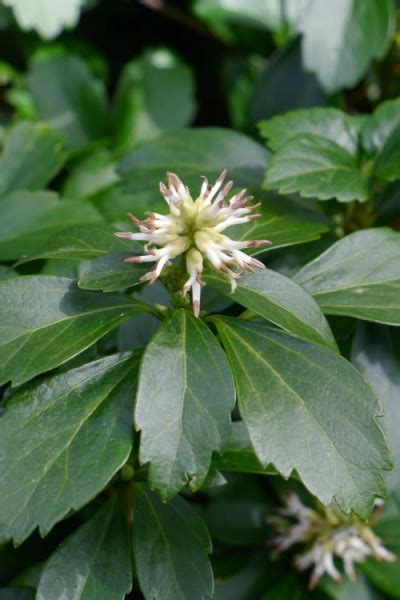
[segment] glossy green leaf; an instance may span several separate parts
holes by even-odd
[[[281,194],[297,192],[304,197],[314,197],[324,200],[335,198],[341,202],[349,202],[354,200],[365,201],[368,197],[368,188],[367,183],[359,169],[357,158],[353,156],[343,147],[325,137],[313,134],[301,134],[290,139],[271,156],[263,187],[267,189],[278,189]]]
[[[400,325],[400,233],[386,228],[377,228],[354,233],[337,242],[317,258],[306,265],[295,275],[294,280],[313,296],[326,314],[345,315],[391,325]]]
[[[140,279],[147,270],[149,266],[124,262],[125,259],[135,254],[132,252],[114,252],[91,260],[84,263],[80,270],[78,285],[81,289],[100,290],[107,292],[122,290],[126,288],[140,283]]]
[[[34,124],[22,122],[12,128],[8,133],[4,141],[3,152],[0,159],[0,197],[19,189],[37,190],[45,186],[56,174],[64,163],[64,154],[61,138],[46,125],[40,123]]]
[[[371,154],[379,152],[393,132],[400,124],[400,98],[393,100],[389,100],[380,104],[374,112],[367,119],[362,129],[362,143],[365,150]]]
[[[133,530],[133,544],[136,568],[141,589],[146,599],[159,600],[203,600],[213,595],[213,576],[207,554],[211,552],[211,542],[206,528],[202,520],[189,504],[181,496],[166,504],[162,503],[157,495],[150,493],[144,488],[136,487],[135,515]]]
[[[364,572],[373,585],[387,594],[391,598],[400,599],[400,519],[398,515],[394,517],[381,518],[374,526],[374,532],[382,539],[383,543],[387,549],[394,553],[397,559],[396,562],[391,563],[385,562],[379,562],[371,558],[362,566]]]
[[[389,489],[394,491],[400,489],[400,438],[399,434],[400,426],[400,340],[399,329],[359,323],[352,349],[352,362],[359,369],[382,403],[384,415],[380,422],[387,436],[389,447],[391,451],[395,467],[394,471],[388,473],[388,481]]]
[[[116,500],[111,500],[104,505],[90,520],[80,527],[69,537],[63,543],[50,558],[44,567],[36,596],[37,600],[53,600],[57,599],[70,600],[123,600],[132,587],[131,563],[130,557],[128,531],[128,525]]]
[[[0,330],[0,379],[1,383],[12,380],[14,386],[27,381],[36,375],[54,368],[64,363],[84,350],[128,318],[140,312],[143,304],[127,296],[120,294],[105,294],[80,290],[74,281],[66,278],[46,276],[24,276],[6,280],[0,283],[0,311],[1,315]]]
[[[192,71],[177,55],[167,48],[147,49],[137,58],[125,66],[118,84],[115,100],[114,127],[114,137],[115,145],[120,149],[128,149],[141,141],[153,138],[164,131],[177,130],[189,125],[193,118],[195,112],[194,83]]]
[[[336,350],[337,346],[329,326],[318,305],[301,287],[290,279],[279,273],[267,269],[244,275],[237,280],[237,287],[234,293],[230,294],[230,286],[225,278],[216,274],[210,273],[206,279],[209,284],[227,295],[234,301],[300,338],[321,344]]]
[[[267,139],[269,148],[277,150],[293,138],[300,135],[309,134],[322,137],[342,147],[351,155],[356,155],[358,148],[358,128],[355,119],[349,116],[343,112],[333,108],[313,108],[293,111],[284,115],[280,115],[260,123],[259,127],[261,135]]]
[[[212,334],[203,322],[184,309],[180,309],[165,320],[146,348],[141,367],[135,411],[135,426],[141,431],[140,460],[142,464],[150,462],[149,479],[151,487],[158,490],[163,499],[169,499],[187,484],[194,491],[200,488],[209,470],[212,452],[221,450],[230,435],[230,414],[235,404],[235,392],[231,373],[223,352]]]
[[[72,509],[77,510],[99,493],[129,456],[132,444],[132,432],[131,417],[138,362],[138,355],[125,354],[107,357],[25,387],[15,392],[7,404],[5,413],[0,419],[0,491],[2,499],[0,518],[0,530],[2,537],[11,538],[17,543],[22,542],[38,525],[41,533],[45,534]]]
[[[256,255],[263,254],[284,247],[304,243],[319,239],[323,233],[327,232],[331,224],[325,215],[313,210],[314,208],[310,201],[301,199],[296,199],[288,197],[283,198],[277,194],[255,190],[256,200],[261,202],[261,206],[257,211],[262,215],[258,220],[233,227],[229,231],[230,236],[235,239],[251,240],[266,239],[272,240],[272,245],[261,248],[254,248],[249,250],[249,254]],[[303,206],[306,201],[309,206]]]
[[[374,164],[374,174],[385,181],[392,181],[400,179],[400,124],[391,134],[380,151]]]
[[[34,253],[46,243],[50,235],[74,225],[99,223],[102,219],[98,212],[89,204],[77,203],[72,210],[69,204],[59,199],[55,193],[46,191],[40,192],[32,192],[19,190],[0,199],[0,260],[15,260],[28,253]]]
[[[121,176],[124,191],[134,195],[134,202],[143,202],[154,203],[154,198],[159,196],[159,181],[164,179],[166,171],[175,171],[186,185],[190,186],[193,197],[197,196],[202,183],[201,176],[205,175],[211,181],[217,177],[224,168],[228,168],[228,176],[239,186],[254,186],[261,182],[267,159],[267,153],[263,147],[248,137],[233,130],[218,128],[198,128],[163,134],[153,141],[147,142],[126,155],[120,164],[118,170]]]
[[[376,496],[383,495],[385,490],[383,470],[391,468],[390,457],[383,434],[375,419],[380,409],[378,400],[356,370],[346,360],[329,350],[260,325],[232,318],[214,317],[215,321],[227,353],[235,379],[241,415],[248,428],[251,440],[260,461],[264,466],[271,463],[287,478],[295,469],[306,487],[325,504],[330,504],[334,498],[345,511],[353,510],[365,518],[368,514]]]
[[[311,0],[307,5],[296,26],[303,35],[303,58],[306,69],[314,71],[325,90],[331,93],[341,88],[354,86],[365,73],[372,59],[381,58],[388,49],[393,30],[395,16],[394,3],[390,0],[341,0],[337,2],[326,2],[326,0]]]
[[[71,227],[49,238],[44,246],[35,253],[29,256],[22,257],[18,264],[40,259],[79,260],[91,259],[104,256],[112,252],[130,252],[131,254],[142,253],[143,249],[141,245],[135,242],[122,240],[114,236],[115,229],[107,224],[100,223],[90,225]],[[75,207],[68,204],[69,211],[72,212]]]
[[[94,76],[85,62],[76,56],[72,55],[61,55],[35,61],[31,66],[28,76],[28,84],[36,105],[39,117],[50,124],[62,135],[68,147],[75,148],[86,144],[90,141],[108,135],[108,111],[105,90],[101,81]]]

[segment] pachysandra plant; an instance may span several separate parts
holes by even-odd
[[[0,59],[0,600],[289,600],[400,599],[400,104],[397,78],[399,62],[396,3],[391,0],[272,2],[194,0],[190,2],[141,2],[0,0],[1,31],[8,50]],[[132,26],[141,28],[128,63]],[[118,37],[104,36],[111,24]],[[157,31],[158,47],[149,45]],[[54,44],[41,41],[59,36]]]
[[[114,235],[123,239],[148,242],[145,247],[146,255],[126,258],[126,262],[140,263],[147,262],[156,262],[152,271],[142,276],[140,281],[149,281],[152,285],[161,274],[168,261],[182,255],[188,278],[183,285],[182,291],[185,295],[191,290],[194,315],[199,316],[204,259],[215,270],[223,274],[230,283],[231,293],[237,288],[236,280],[241,274],[231,269],[238,268],[242,271],[254,271],[254,267],[265,269],[264,263],[255,258],[247,255],[242,250],[248,248],[260,248],[273,242],[266,240],[236,241],[222,233],[229,227],[254,221],[262,215],[253,213],[261,204],[249,205],[253,197],[246,194],[246,189],[234,194],[228,201],[227,197],[233,187],[233,181],[229,181],[223,186],[228,171],[224,170],[212,186],[205,177],[198,197],[194,201],[188,189],[175,173],[167,173],[168,187],[160,181],[160,191],[169,207],[169,214],[148,213],[147,220],[140,220],[130,213],[131,222],[140,229],[140,233],[120,232]]]

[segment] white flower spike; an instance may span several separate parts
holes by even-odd
[[[326,573],[337,582],[341,582],[341,575],[335,565],[334,556],[340,558],[343,562],[344,570],[351,581],[355,581],[356,575],[354,564],[363,562],[369,557],[384,561],[394,562],[397,558],[383,546],[382,542],[369,527],[354,515],[346,515],[335,505],[318,512],[304,505],[296,494],[292,494],[285,499],[285,507],[279,510],[279,516],[274,516],[269,519],[280,535],[273,540],[273,544],[280,553],[295,545],[306,545],[306,551],[295,556],[295,566],[300,570],[312,569],[309,585],[310,589],[314,589],[322,577]]]
[[[223,233],[228,227],[252,221],[262,216],[253,212],[260,204],[249,206],[252,196],[246,196],[246,189],[227,199],[233,185],[232,180],[223,185],[227,173],[225,169],[213,185],[209,185],[207,178],[203,177],[200,194],[197,199],[193,200],[188,189],[175,173],[167,173],[168,187],[160,181],[160,190],[169,208],[169,214],[163,214],[148,212],[146,220],[140,220],[130,213],[129,216],[135,226],[139,228],[139,233],[119,232],[115,236],[128,240],[145,241],[145,255],[127,258],[126,262],[155,262],[154,268],[143,276],[142,280],[154,283],[170,260],[185,254],[185,262],[188,278],[182,290],[186,295],[191,290],[194,315],[199,316],[203,269],[205,261],[213,269],[223,274],[230,283],[232,293],[236,287],[236,279],[245,271],[254,271],[254,268],[265,268],[262,262],[245,254],[242,250],[252,247],[260,247],[273,243],[268,240],[252,241],[234,241]]]

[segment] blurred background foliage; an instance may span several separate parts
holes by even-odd
[[[134,198],[137,212],[158,204],[156,186],[161,168],[178,165],[188,156],[195,165],[194,183],[206,169],[217,173],[226,165],[241,185],[260,183],[268,154],[262,148],[232,132],[225,132],[223,145],[217,129],[207,133],[181,131],[190,126],[231,128],[262,142],[256,123],[294,109],[333,106],[353,115],[370,112],[383,101],[400,96],[400,0],[51,0],[25,0],[0,1],[0,200],[0,246],[0,277],[12,275],[12,262],[36,250],[54,233],[68,227],[102,222],[123,223]],[[230,485],[204,491],[204,514],[215,544],[213,562],[217,580],[216,600],[255,600],[268,588],[266,599],[332,598],[338,600],[371,600],[388,597],[400,598],[399,569],[387,573],[383,584],[370,565],[354,586],[346,582],[341,588],[323,581],[323,590],[310,594],[295,573],[287,577],[287,563],[272,561],[265,549],[265,514],[287,489],[287,484],[276,477],[230,474]],[[274,231],[276,246],[281,234],[281,245],[312,241],[283,255],[273,250],[269,265],[288,275],[330,245],[335,235],[335,202],[321,209],[314,201],[268,195],[266,220],[273,220],[274,210],[284,214],[286,229]],[[35,586],[42,563],[65,536],[95,509],[91,504],[67,522],[60,523],[44,541],[35,534],[17,550],[5,545],[0,550],[0,584]],[[118,349],[125,350],[146,343],[155,326],[150,320],[132,319],[118,330]],[[400,187],[398,182],[383,190],[376,204],[377,223],[400,225],[399,204]],[[24,264],[18,271],[74,275],[72,262],[49,261]],[[350,355],[355,319],[331,318],[331,324],[346,356]],[[204,307],[222,311],[228,302],[207,289]],[[399,498],[394,493],[385,508],[389,517],[399,514]],[[153,301],[165,303],[165,292],[158,287],[144,291]],[[367,576],[385,591],[377,592],[366,583]],[[392,547],[400,548],[398,531]],[[32,553],[39,563],[31,565]],[[289,235],[296,228],[295,241]],[[141,598],[139,591],[130,597]]]

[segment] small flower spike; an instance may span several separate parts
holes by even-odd
[[[203,285],[202,276],[205,263],[214,270],[223,274],[229,282],[233,293],[236,288],[236,280],[244,271],[252,271],[256,268],[265,268],[262,262],[244,253],[244,248],[261,247],[273,243],[268,240],[248,241],[235,241],[223,233],[228,227],[253,221],[262,215],[253,213],[261,204],[249,205],[253,197],[246,195],[245,189],[227,199],[233,185],[232,181],[224,183],[227,173],[225,169],[213,185],[209,185],[207,178],[203,177],[203,182],[198,198],[193,200],[188,189],[175,173],[167,173],[168,187],[160,181],[160,191],[170,209],[168,215],[151,212],[146,213],[147,219],[139,220],[133,214],[128,215],[134,225],[139,229],[139,233],[119,232],[114,235],[123,239],[146,242],[144,255],[127,258],[127,262],[138,263],[155,262],[153,269],[141,278],[153,285],[169,261],[180,255],[184,255],[188,278],[182,290],[186,295],[191,291],[194,315],[199,316],[201,291]]]
[[[318,511],[305,506],[296,494],[291,494],[285,500],[285,507],[278,510],[278,514],[268,520],[280,534],[272,542],[278,552],[282,552],[295,545],[304,545],[307,550],[296,555],[294,561],[296,567],[300,570],[312,569],[309,585],[310,589],[314,589],[325,573],[337,582],[341,582],[341,575],[334,562],[334,556],[342,560],[345,572],[351,581],[356,581],[355,563],[363,563],[368,557],[372,557],[379,561],[395,562],[396,557],[383,546],[382,542],[369,527],[354,515],[346,515],[335,505]]]

